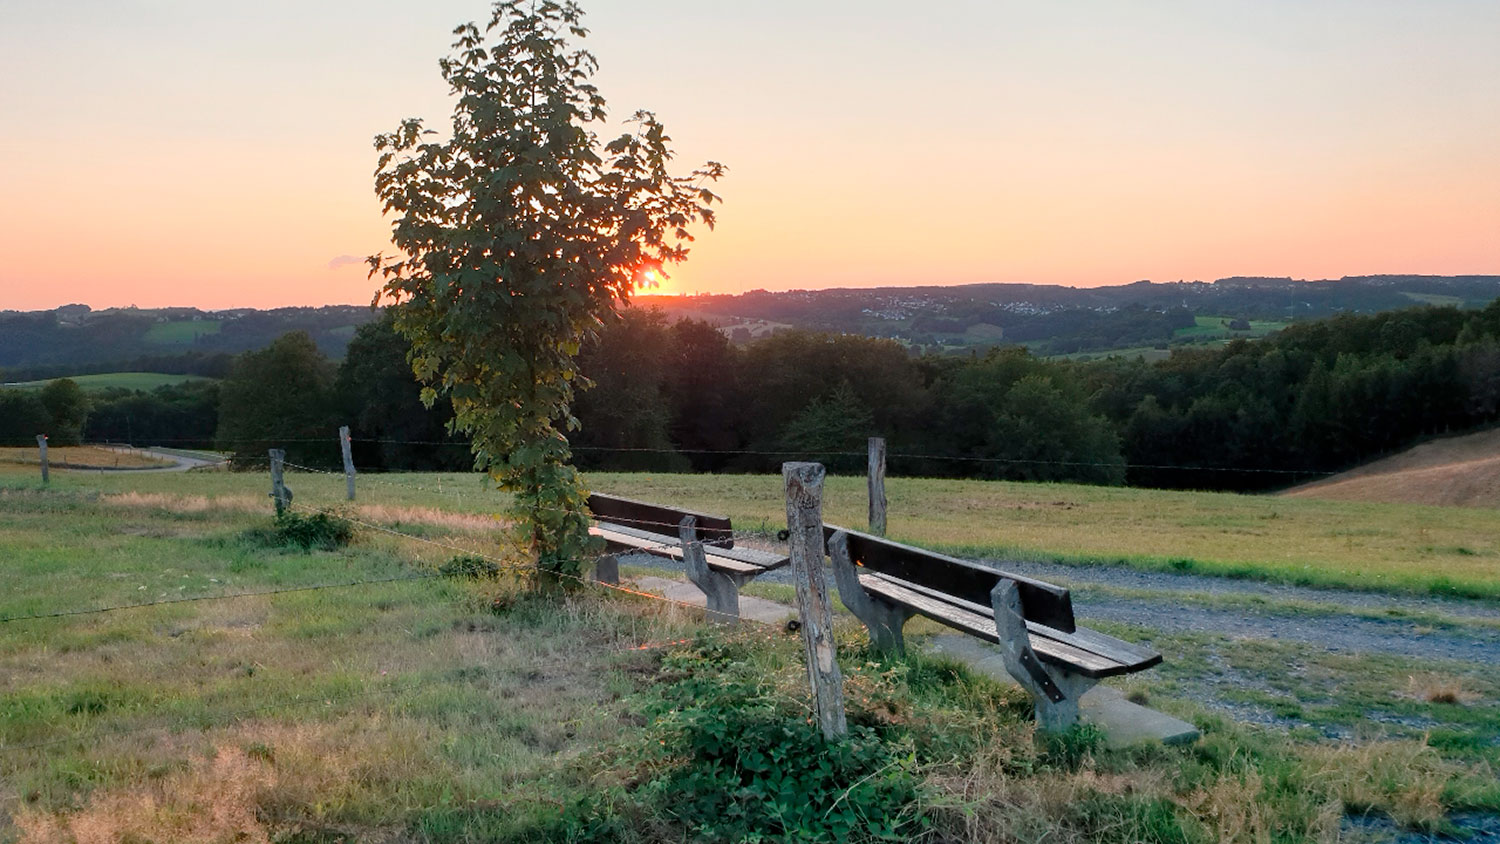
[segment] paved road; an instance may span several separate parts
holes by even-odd
[[[196,468],[220,465],[226,461],[219,459],[211,459],[192,456],[172,450],[145,448],[131,448],[130,452],[172,461],[172,465],[157,467],[91,467],[88,471],[142,473],[160,473],[183,472]]]

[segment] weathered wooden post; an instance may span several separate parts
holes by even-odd
[[[886,457],[886,443],[883,437],[871,437],[868,441],[868,460],[867,479],[869,503],[869,530],[871,534],[884,537],[886,533],[886,524],[887,500],[885,492]]]
[[[832,608],[823,563],[825,551],[821,510],[821,494],[826,471],[822,464],[793,462],[783,464],[783,471],[791,564],[794,574],[809,679],[813,694],[816,713],[825,738],[831,739],[847,734],[842,677],[836,661],[836,649],[832,634]]]
[[[355,470],[352,458],[352,442],[350,436],[350,430],[348,426],[342,426],[339,430],[339,438],[346,477],[347,500],[351,501],[355,500]]]
[[[36,438],[39,450],[41,471],[41,479],[44,484],[49,483],[49,472],[48,449],[47,435],[43,434],[37,434]]]
[[[291,490],[284,485],[283,477],[285,454],[284,449],[269,449],[272,490],[270,494],[273,499],[277,516],[282,515],[291,502],[292,496]]]

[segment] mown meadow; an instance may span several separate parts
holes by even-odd
[[[349,539],[275,525],[262,473],[106,474],[58,471],[47,489],[24,473],[0,475],[0,646],[0,841],[89,841],[889,840],[1234,841],[1356,840],[1404,828],[1441,833],[1457,818],[1500,812],[1497,685],[1481,672],[1446,670],[1452,689],[1413,685],[1413,662],[1328,657],[1285,672],[1306,654],[1240,642],[1233,667],[1278,679],[1275,706],[1335,687],[1348,706],[1304,706],[1318,730],[1246,725],[1194,701],[1194,680],[1213,667],[1205,643],[1188,636],[1156,638],[1169,663],[1128,686],[1131,694],[1194,721],[1205,733],[1197,746],[1106,750],[1090,728],[1049,740],[1034,736],[1019,692],[935,658],[880,659],[867,652],[862,628],[845,618],[837,626],[853,728],[849,742],[827,747],[809,723],[799,640],[782,630],[751,625],[735,633],[704,631],[695,612],[648,598],[587,588],[541,596],[483,563],[506,564],[494,517],[501,500],[472,475],[362,475],[358,502],[344,503],[342,476],[291,473],[300,514],[326,509],[351,519]],[[1494,585],[1495,521],[1486,513],[1062,486],[896,479],[889,482],[893,534],[928,546],[1165,566],[1293,578],[1312,565],[1323,583],[1428,590],[1430,581],[1396,578],[1403,557],[1428,547],[1429,560],[1467,564],[1444,574],[1479,591]],[[774,532],[780,518],[779,478],[751,476],[591,475],[597,489],[728,513],[743,527]],[[834,477],[826,493],[827,520],[858,525],[863,517],[863,479]],[[1394,713],[1443,725],[1437,741],[1416,730],[1386,730],[1364,716],[1384,698]]]

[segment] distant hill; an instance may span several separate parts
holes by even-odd
[[[1343,312],[1376,313],[1425,303],[1477,308],[1500,296],[1500,276],[1440,276],[1384,275],[1313,281],[1273,278],[1233,277],[1210,282],[1143,282],[1095,288],[1024,284],[981,284],[957,286],[810,290],[678,297],[642,296],[637,303],[660,307],[672,315],[708,319],[738,341],[748,341],[780,325],[899,339],[914,346],[938,349],[1021,343],[1046,356],[1159,348],[1192,343],[1215,343],[1238,337],[1263,336],[1289,321],[1320,318]]]
[[[1427,442],[1396,455],[1372,462],[1322,481],[1293,488],[1283,494],[1292,497],[1452,506],[1500,507],[1500,428]]]
[[[182,374],[174,374],[147,372],[114,372],[73,376],[72,378],[84,391],[98,391],[115,389],[147,391],[164,386],[209,380],[201,376]],[[5,382],[0,386],[23,389],[39,389],[47,385],[52,379],[21,382]]]
[[[1020,344],[1046,356],[1079,356],[1121,352],[1163,355],[1172,347],[1266,336],[1292,321],[1320,318],[1343,312],[1372,313],[1425,304],[1479,307],[1500,296],[1500,276],[1441,276],[1383,275],[1318,281],[1239,277],[1207,282],[1141,282],[1096,288],[1019,284],[808,290],[677,297],[639,296],[637,306],[662,308],[669,316],[708,320],[738,343],[791,327],[897,339],[915,349],[938,351]],[[0,311],[0,367],[7,382],[122,370],[222,375],[229,355],[263,347],[288,330],[306,330],[329,357],[340,358],[357,328],[378,316],[368,305],[207,311],[191,308],[93,310],[84,305],[68,305],[45,312]]]
[[[0,365],[7,381],[39,379],[62,375],[130,369],[217,375],[212,366],[180,366],[184,359],[196,359],[200,364],[212,358],[262,348],[287,331],[306,330],[326,354],[340,358],[357,328],[379,315],[368,306],[331,306],[315,308],[245,309],[206,311],[190,308],[92,310],[84,305],[68,305],[49,311],[28,312],[0,311]]]

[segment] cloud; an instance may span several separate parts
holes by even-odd
[[[336,270],[349,265],[358,264],[363,265],[367,259],[363,257],[346,254],[332,258],[327,264],[328,270]]]

